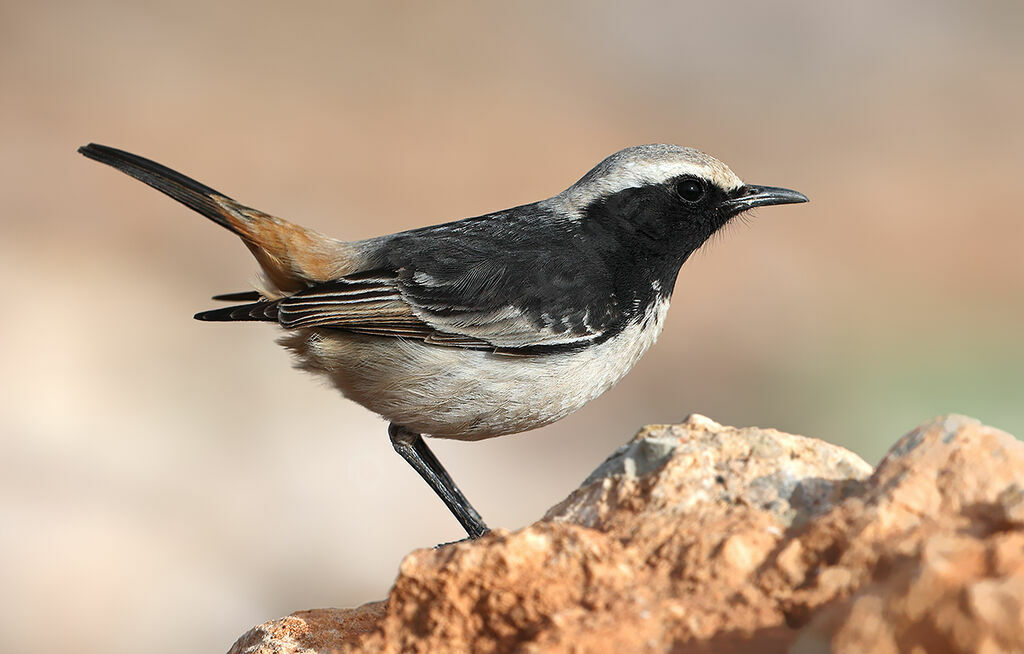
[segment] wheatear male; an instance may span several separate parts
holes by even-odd
[[[608,157],[565,191],[543,201],[468,219],[352,242],[334,239],[248,207],[188,177],[143,157],[94,143],[80,148],[81,153],[133,176],[237,234],[260,263],[265,280],[257,292],[220,295],[216,299],[247,303],[197,314],[199,320],[277,322],[286,332],[280,342],[295,354],[300,368],[326,376],[344,395],[388,419],[392,445],[431,486],[473,539],[489,531],[421,437],[477,440],[534,429],[565,417],[613,386],[654,342],[661,330],[678,271],[687,258],[730,219],[752,207],[807,202],[807,196],[793,190],[744,184],[726,165],[698,150],[671,145],[647,145],[628,148]]]

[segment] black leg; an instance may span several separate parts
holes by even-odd
[[[447,472],[426,444],[421,435],[398,425],[391,423],[388,430],[393,447],[420,475],[441,499],[467,532],[470,540],[486,534],[489,530],[479,514],[472,506],[455,484]]]

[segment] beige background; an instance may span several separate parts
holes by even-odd
[[[456,522],[389,446],[383,421],[290,368],[267,326],[200,324],[190,318],[215,293],[246,289],[255,267],[234,237],[141,184],[74,154],[76,146],[95,140],[153,157],[245,202],[337,236],[356,238],[473,215],[547,197],[568,185],[603,157],[627,145],[663,141],[697,146],[726,161],[746,181],[797,188],[813,198],[809,205],[767,209],[730,229],[684,267],[662,341],[621,385],[573,417],[533,433],[475,444],[438,443],[438,453],[490,524],[514,529],[538,517],[643,423],[678,420],[694,410],[731,424],[771,426],[841,442],[874,461],[897,436],[930,416],[956,410],[1024,435],[1024,224],[1020,209],[1024,167],[1024,4],[1016,2],[567,3],[417,4],[318,2],[1,2],[0,10],[0,268],[5,290],[0,398],[0,652],[218,652],[252,624],[305,607],[352,605],[384,596],[405,551],[461,536]]]

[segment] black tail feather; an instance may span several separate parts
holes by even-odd
[[[195,314],[194,318],[203,321],[255,321],[278,322],[278,301],[260,301],[253,303],[203,311]]]
[[[167,167],[146,158],[107,146],[91,143],[79,148],[78,152],[91,159],[111,166],[141,181],[236,233],[236,229],[225,219],[225,209],[211,198],[215,196],[230,200],[227,196],[197,181]]]
[[[245,292],[240,292],[214,295],[211,299],[216,301],[237,302],[250,302],[260,300],[262,296],[258,291],[247,291]]]

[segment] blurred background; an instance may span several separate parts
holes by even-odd
[[[840,442],[874,463],[897,437],[933,415],[958,411],[1024,436],[1024,224],[1020,208],[1024,154],[1024,4],[1017,2],[633,2],[412,3],[280,2],[0,2],[0,265],[7,298],[0,345],[0,652],[219,652],[253,624],[303,608],[353,605],[385,597],[405,552],[463,536],[456,522],[389,445],[385,422],[290,366],[268,325],[205,325],[190,319],[214,293],[247,290],[256,265],[234,237],[146,186],[74,153],[89,140],[121,147],[168,164],[250,205],[337,236],[354,239],[488,212],[557,194],[609,153],[636,143],[667,142],[696,146],[727,162],[745,181],[800,189],[813,199],[806,205],[767,209],[729,229],[684,266],[661,342],[620,385],[574,416],[533,433],[478,443],[435,443],[440,457],[491,525],[515,529],[537,519],[643,424],[678,421],[696,411],[728,424],[772,427]]]

